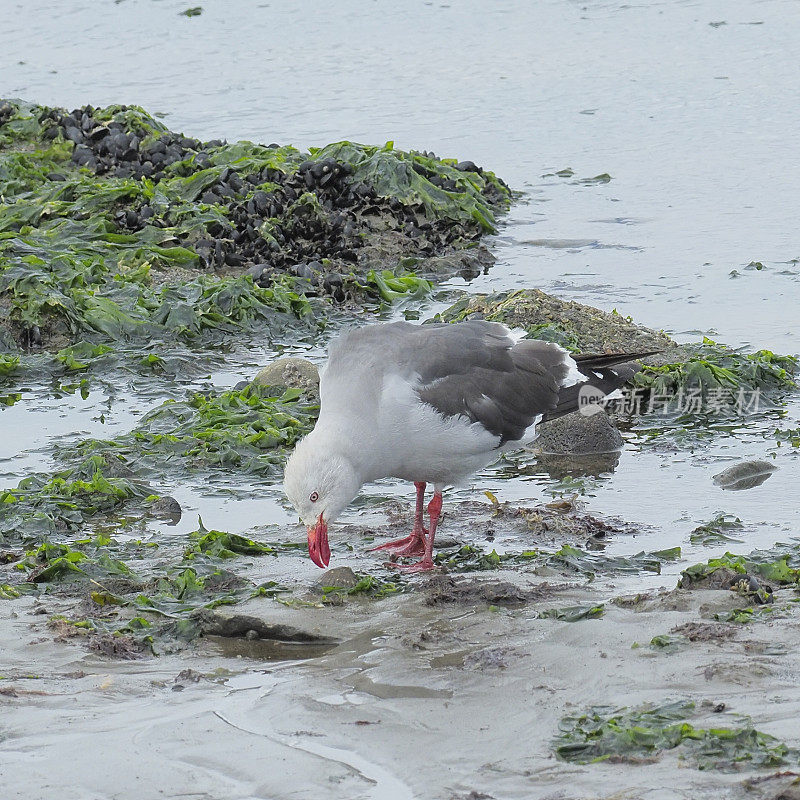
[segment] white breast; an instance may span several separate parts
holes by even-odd
[[[458,483],[497,458],[500,438],[488,432],[482,425],[462,416],[444,417],[432,407],[420,401],[413,386],[399,376],[387,376],[381,394],[375,444],[380,453],[375,453],[374,468],[383,471],[372,478],[391,476],[407,480],[446,484]]]

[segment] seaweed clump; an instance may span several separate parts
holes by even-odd
[[[678,586],[680,588],[706,587],[710,581],[713,585],[715,575],[723,578],[741,576],[756,576],[779,585],[800,585],[800,549],[798,545],[777,544],[771,549],[753,551],[745,556],[727,552],[719,557],[710,559],[706,562],[693,565],[682,571]]]
[[[0,181],[4,202],[0,212],[0,319],[5,318],[5,338],[30,347],[55,339],[60,345],[87,331],[100,338],[147,337],[279,319],[309,316],[308,298],[321,297],[329,303],[387,299],[387,293],[426,290],[425,276],[464,268],[463,259],[484,262],[487,254],[474,246],[484,233],[494,230],[496,214],[508,205],[511,192],[497,177],[473,164],[421,153],[342,142],[304,154],[290,146],[200,140],[173,132],[138,106],[85,107],[72,111],[3,100],[0,104]]]
[[[89,520],[116,520],[115,525],[125,525],[122,513],[144,516],[156,496],[150,482],[170,471],[225,469],[262,476],[276,476],[288,449],[313,426],[319,405],[300,397],[300,391],[251,385],[239,390],[205,394],[194,393],[184,402],[168,400],[148,414],[132,432],[111,440],[88,440],[63,451],[64,467],[52,474],[33,474],[21,480],[17,487],[0,492],[0,545],[15,546],[21,542],[38,544],[54,534],[65,536],[82,529]]]
[[[693,701],[676,701],[657,706],[647,705],[629,709],[602,707],[592,708],[582,714],[563,718],[554,745],[557,757],[562,760],[585,764],[605,761],[646,764],[658,760],[663,751],[681,748],[681,758],[700,770],[735,771],[745,764],[751,767],[774,767],[797,763],[800,754],[776,738],[755,729],[749,720],[729,727],[715,726],[708,728],[696,727],[687,719],[696,713]]]

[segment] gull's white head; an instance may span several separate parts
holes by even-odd
[[[309,556],[319,567],[326,567],[331,559],[326,528],[356,496],[362,484],[349,460],[335,451],[325,450],[319,447],[312,433],[299,442],[286,464],[284,474],[284,489],[287,497],[298,512],[308,531]]]

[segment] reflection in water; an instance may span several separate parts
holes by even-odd
[[[620,461],[621,455],[619,451],[607,453],[579,454],[556,454],[540,453],[537,459],[540,474],[546,474],[556,480],[561,480],[567,476],[578,477],[597,477],[608,476],[615,471]]]
[[[330,651],[336,647],[336,643],[324,642],[298,642],[282,641],[257,637],[208,635],[203,638],[220,654],[226,657],[238,657],[250,659],[257,661],[292,661],[316,658]]]

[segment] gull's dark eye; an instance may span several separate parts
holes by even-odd
[[[310,496],[310,498],[309,498],[312,503],[317,501],[319,499],[319,495],[318,492],[314,491]]]

